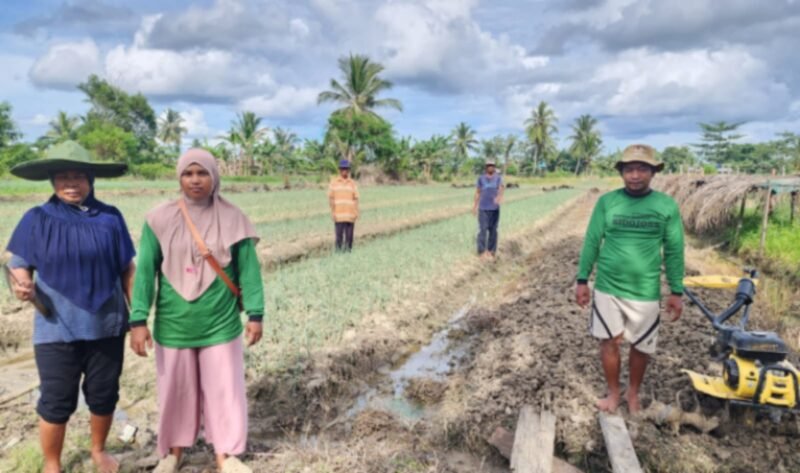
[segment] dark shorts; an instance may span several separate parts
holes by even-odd
[[[35,358],[40,379],[40,396],[37,407],[37,413],[47,422],[54,424],[65,424],[77,408],[82,375],[83,379],[82,388],[85,399],[91,413],[102,416],[113,414],[119,398],[119,381],[123,364],[125,334],[121,336],[90,341],[79,341],[67,343],[50,343],[34,345]]]

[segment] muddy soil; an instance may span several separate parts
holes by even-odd
[[[575,214],[571,231],[563,228],[562,239],[528,260],[529,270],[519,285],[519,299],[490,310],[476,310],[470,316],[473,328],[479,335],[472,352],[474,356],[458,374],[453,376],[444,402],[456,407],[444,410],[438,422],[449,426],[448,438],[451,444],[466,444],[472,452],[492,451],[485,440],[498,425],[513,430],[520,408],[526,404],[549,409],[557,415],[557,453],[585,471],[611,471],[596,417],[595,400],[603,394],[605,386],[597,354],[597,343],[588,335],[589,314],[574,303],[574,279],[581,242],[581,234],[586,216]],[[658,427],[652,421],[627,418],[634,446],[645,469],[654,472],[800,472],[800,436],[779,433],[769,421],[759,421],[751,426],[741,425],[723,437],[699,432],[684,426],[676,436],[669,427]],[[665,404],[676,404],[676,394],[688,385],[680,369],[686,368],[709,374],[720,374],[719,365],[712,364],[707,354],[713,331],[698,309],[687,305],[683,317],[676,323],[662,323],[659,334],[658,351],[649,368],[643,388],[645,406],[656,400]],[[718,309],[732,301],[730,293],[704,292],[702,296]],[[754,327],[760,325],[757,308],[752,318]]]

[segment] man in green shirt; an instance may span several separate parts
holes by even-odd
[[[684,269],[684,244],[683,229],[678,205],[670,196],[650,189],[650,183],[655,173],[663,169],[663,164],[656,161],[653,147],[638,144],[627,147],[616,166],[624,182],[624,187],[601,196],[593,211],[581,253],[577,277],[576,302],[585,309],[592,301],[591,334],[601,340],[600,354],[608,389],[607,397],[599,400],[597,405],[600,410],[614,412],[620,403],[620,347],[623,337],[631,344],[629,359],[630,382],[625,395],[629,412],[634,413],[640,409],[638,394],[650,355],[654,353],[660,320],[661,270],[663,262],[670,291],[666,306],[672,322],[681,316]],[[588,285],[588,279],[596,263],[597,271],[593,294]]]

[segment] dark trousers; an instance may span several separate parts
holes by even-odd
[[[336,249],[338,251],[351,251],[353,246],[354,222],[335,222]]]
[[[499,217],[500,211],[499,210],[480,210],[478,215],[479,219],[479,231],[477,237],[477,248],[479,255],[489,250],[493,255],[496,251],[497,243],[497,228],[499,221]]]
[[[123,364],[125,333],[121,336],[89,341],[78,341],[66,343],[50,343],[34,345],[34,353],[40,380],[40,396],[37,407],[37,413],[47,422],[53,424],[65,424],[77,407],[82,376],[82,387],[85,399],[91,413],[100,416],[111,415],[114,411],[118,400],[119,382]]]

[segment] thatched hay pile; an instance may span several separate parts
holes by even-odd
[[[653,183],[653,187],[672,196],[676,200],[680,207],[685,228],[690,232],[701,235],[707,235],[719,232],[732,225],[738,215],[742,199],[748,193],[755,190],[758,183],[763,182],[763,178],[739,175],[735,176],[722,175],[706,176],[669,175],[658,177]],[[757,194],[759,199],[763,199],[762,194]]]

